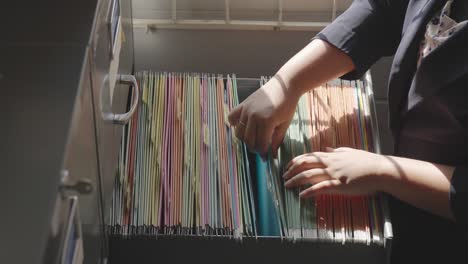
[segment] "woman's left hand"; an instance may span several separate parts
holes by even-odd
[[[298,156],[291,161],[287,166],[287,170],[283,176],[286,181],[284,186],[291,188],[306,185],[312,185],[300,193],[300,196],[304,198],[322,194],[362,195],[369,194],[381,191],[382,181],[378,176],[380,167],[382,163],[383,156],[366,151],[349,148],[339,148],[337,149],[329,149],[329,152],[321,152],[309,153]]]

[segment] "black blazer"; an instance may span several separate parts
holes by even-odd
[[[442,261],[450,248],[445,253],[440,250],[441,243],[448,245],[455,240],[454,236],[460,236],[459,232],[468,222],[468,62],[468,24],[462,28],[449,39],[423,59],[418,69],[417,61],[420,44],[424,36],[426,26],[437,11],[441,10],[446,1],[440,0],[355,0],[351,6],[331,24],[315,36],[330,43],[350,56],[355,65],[355,70],[341,77],[345,79],[357,79],[381,57],[395,55],[389,78],[388,91],[390,125],[395,141],[395,154],[401,156],[449,165],[457,166],[452,181],[450,200],[458,227],[447,221],[406,205],[392,206],[392,217],[395,221],[396,239],[410,233],[407,246],[414,249],[414,243],[423,243],[414,239],[417,235],[421,241],[425,238],[438,246],[433,249],[438,250]],[[457,16],[463,20],[468,19],[468,0],[456,0],[453,8],[457,7]],[[427,236],[439,231],[446,241],[437,243],[433,242],[438,236]],[[421,253],[431,251],[430,246],[421,247]],[[418,233],[416,225],[423,228]],[[395,251],[402,244],[396,243]],[[412,222],[407,228],[401,226]],[[412,218],[413,213],[419,215]],[[418,257],[418,263],[423,263]],[[436,260],[431,257],[427,260]]]

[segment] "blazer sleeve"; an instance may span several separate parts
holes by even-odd
[[[465,231],[468,231],[468,167],[464,166],[460,166],[455,168],[451,181],[450,200],[450,205],[458,226],[465,228]]]
[[[315,36],[314,38],[320,39],[329,43],[347,54],[352,60],[355,66],[354,71],[342,76],[343,79],[359,79],[381,56],[390,56],[395,53],[401,39],[401,34],[408,1],[402,0],[354,0],[350,7],[334,21]]]

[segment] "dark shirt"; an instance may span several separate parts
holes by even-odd
[[[349,9],[315,37],[330,43],[350,56],[355,65],[355,70],[343,76],[344,79],[357,79],[376,61],[383,56],[394,56],[388,87],[390,126],[395,142],[395,155],[448,165],[456,167],[451,183],[450,201],[452,211],[456,219],[455,223],[393,199],[391,203],[391,215],[395,233],[392,262],[397,263],[455,263],[458,255],[465,257],[462,253],[464,249],[468,249],[468,241],[465,237],[468,224],[468,29],[466,25],[424,59],[418,68],[417,63],[420,44],[424,36],[427,23],[442,8],[446,1],[440,0],[355,0]],[[457,21],[467,20],[468,16],[468,1],[456,0],[453,5],[451,17]],[[466,259],[460,263],[468,263]]]

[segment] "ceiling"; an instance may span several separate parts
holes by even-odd
[[[283,17],[284,21],[330,21],[333,7],[333,0],[282,0],[283,8]],[[230,19],[249,20],[277,20],[278,16],[278,0],[230,0]],[[177,19],[224,19],[225,15],[225,0],[176,0],[177,14]],[[171,19],[172,0],[133,0],[133,6],[134,18],[139,19]],[[338,14],[345,10],[351,4],[352,0],[336,0]]]

